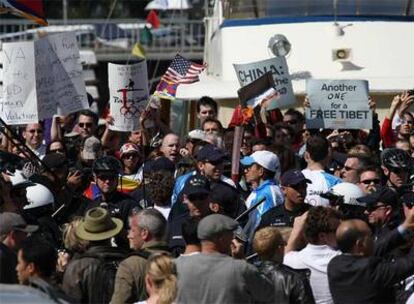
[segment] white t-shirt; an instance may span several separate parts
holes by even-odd
[[[303,169],[302,174],[313,183],[307,185],[307,192],[305,200],[305,204],[306,203],[313,206],[329,206],[329,200],[320,197],[320,194],[328,192],[329,189],[335,185],[342,182],[341,179],[322,170],[315,170]]]
[[[167,221],[168,219],[168,217],[171,210],[171,206],[160,206],[154,205],[153,208],[159,211],[164,216]]]
[[[308,268],[311,272],[310,279],[310,283],[316,303],[319,304],[332,304],[333,300],[329,290],[327,270],[328,264],[332,258],[342,253],[333,249],[326,245],[316,245],[308,244],[303,250],[288,252],[284,257],[284,264],[295,269],[301,269]]]

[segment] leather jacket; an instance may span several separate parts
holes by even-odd
[[[274,284],[275,295],[273,303],[284,303],[289,304],[298,303],[315,303],[312,291],[309,283],[310,269],[301,269],[299,270],[291,268],[285,265],[270,261],[263,261],[258,265],[258,269],[268,277]]]

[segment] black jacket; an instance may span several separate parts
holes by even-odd
[[[295,270],[285,265],[269,261],[265,261],[258,264],[258,269],[268,277],[273,283],[275,294],[274,298],[272,302],[275,303],[298,304],[315,303],[315,302],[308,278],[311,272],[307,269],[299,270]]]
[[[414,256],[410,255],[392,260],[383,258],[394,249],[407,242],[396,229],[392,231],[376,244],[374,255],[369,257],[355,256],[348,254],[342,254],[333,258],[328,265],[328,273],[329,287],[335,304],[350,303],[354,304],[363,303],[395,303],[395,295],[393,285],[403,280],[414,273]]]

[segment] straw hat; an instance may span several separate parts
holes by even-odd
[[[123,222],[119,219],[115,218],[111,218],[107,210],[99,207],[97,207],[89,210],[80,224],[76,227],[75,234],[81,239],[91,241],[98,241],[108,239],[118,234],[122,230],[123,226]]]

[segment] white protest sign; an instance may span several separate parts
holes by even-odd
[[[244,64],[233,64],[235,70],[240,84],[243,87],[262,76],[267,72],[271,71],[275,84],[275,88],[280,95],[278,99],[271,102],[267,109],[268,110],[276,108],[283,108],[295,104],[296,100],[294,95],[290,77],[286,60],[284,57],[275,57],[270,59]]]
[[[368,81],[364,80],[323,80],[309,79],[307,82],[307,92],[310,103],[310,108],[305,109],[306,123],[307,128],[312,129],[326,128],[331,129],[372,129],[372,112],[369,107],[369,96]]]
[[[35,70],[34,47],[33,42],[18,42],[14,43],[3,43],[2,48],[3,76],[2,97],[0,103],[0,110],[2,119],[8,124],[12,125],[19,124],[35,123],[38,122],[36,89],[35,78]]]
[[[56,114],[64,115],[88,108],[88,102],[86,92],[85,84],[82,73],[82,68],[79,51],[77,44],[76,37],[74,32],[68,32],[53,35],[49,35],[35,42],[36,74],[36,79],[38,103],[39,119],[49,118]]]
[[[147,105],[149,97],[148,86],[148,82],[147,65],[145,59],[137,64],[129,65],[108,64],[108,70],[110,98],[110,113],[114,120],[114,124],[110,128],[111,130],[122,131],[133,131],[139,129],[139,117]]]

